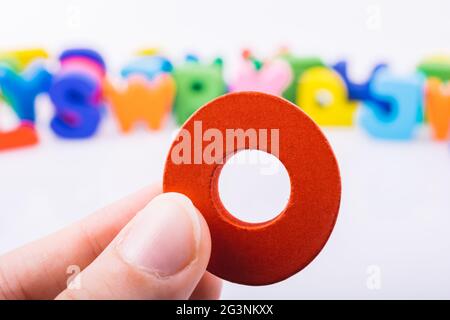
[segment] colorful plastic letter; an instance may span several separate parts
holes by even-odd
[[[213,99],[225,93],[226,89],[226,85],[223,78],[222,71],[222,59],[217,59],[210,65],[206,65],[189,59],[182,65],[174,68],[173,75],[176,83],[177,91],[174,107],[174,111],[176,122],[180,125],[184,123],[191,115],[194,112],[203,105]]]
[[[347,61],[340,61],[334,65],[333,69],[337,71],[342,78],[347,87],[349,95],[349,100],[357,100],[361,101],[370,99],[371,98],[369,89],[370,83],[374,76],[376,72],[377,72],[383,68],[387,67],[387,65],[383,63],[381,64],[377,64],[372,71],[367,81],[359,84],[351,81],[348,76],[347,65]]]
[[[351,126],[353,122],[354,114],[357,106],[357,102],[348,100],[348,94],[344,82],[336,72],[331,69],[324,67],[313,67],[304,72],[298,83],[297,101],[297,105],[301,108],[316,121],[319,125],[330,126]]]
[[[29,65],[37,59],[45,59],[49,58],[47,51],[41,48],[31,48],[29,49],[25,49],[9,51],[0,53],[0,60],[14,60],[18,71],[22,71],[26,69]]]
[[[167,74],[161,74],[151,81],[140,75],[136,75],[130,76],[127,80],[127,88],[123,90],[119,90],[113,87],[110,83],[105,81],[104,88],[105,97],[110,103],[110,105],[116,117],[120,127],[123,132],[129,132],[135,123],[141,121],[145,122],[149,128],[155,130],[159,129],[162,125],[164,118],[169,114],[175,94],[175,83],[171,75]]]
[[[409,139],[412,137],[419,118],[422,118],[423,110],[422,102],[423,96],[423,77],[418,74],[406,77],[402,77],[394,76],[388,69],[384,69],[376,74],[370,85],[370,93],[378,99],[389,103],[390,107],[387,113],[379,104],[371,100],[366,100],[363,104],[360,121],[361,126],[372,136],[385,139]]]
[[[88,49],[73,49],[63,52],[60,57],[61,67],[60,72],[56,75],[49,91],[50,97],[56,109],[55,115],[51,122],[51,126],[54,132],[60,137],[73,139],[90,137],[97,131],[101,118],[101,109],[103,106],[102,85],[105,73],[105,64],[101,56],[95,51]]]
[[[95,82],[90,78],[79,74],[65,75],[60,78],[56,76],[55,81],[50,90],[50,96],[52,101],[55,106],[56,112],[55,116],[51,122],[51,126],[55,133],[60,136],[66,138],[84,138],[89,137],[94,134],[100,121],[100,111],[95,99],[100,89],[99,84]]]
[[[449,82],[444,85],[442,82],[435,78],[431,78],[426,81],[425,102],[425,108],[428,118],[430,126],[432,129],[434,138],[437,140],[447,140],[450,136],[450,84]]]
[[[148,79],[151,80],[156,76],[162,73],[167,73],[172,71],[173,67],[170,61],[166,58],[162,56],[141,56],[134,59],[124,67],[121,71],[122,77],[126,78],[132,75],[139,74],[144,76]]]
[[[5,55],[0,55],[0,69],[8,69],[17,73],[20,73],[19,64],[17,60],[12,57]],[[11,104],[0,90],[0,102],[6,101],[10,106]]]
[[[137,51],[136,54],[139,56],[152,56],[160,54],[160,49],[157,47],[146,47]]]
[[[87,48],[72,48],[62,52],[59,58],[60,62],[63,67],[67,67],[69,70],[73,66],[77,67],[76,63],[72,63],[74,60],[84,62],[88,64],[93,69],[98,69],[102,73],[104,73],[106,69],[106,65],[103,58],[97,51]]]
[[[34,126],[35,116],[35,100],[38,94],[48,91],[52,77],[48,71],[41,66],[37,65],[32,66],[20,74],[15,70],[5,64],[0,67],[0,89],[7,102],[12,108],[19,119],[20,123],[17,128],[11,131],[0,131],[0,150],[3,150],[33,145],[38,143],[38,136]]]
[[[298,57],[289,53],[283,53],[280,57],[286,60],[290,64],[293,74],[292,81],[283,93],[283,97],[296,104],[297,98],[297,94],[298,82],[304,71],[308,70],[309,68],[321,66],[325,66],[321,59],[317,57]]]
[[[442,81],[450,81],[450,56],[434,56],[424,60],[418,65],[417,70],[423,73],[427,77],[434,77],[439,79]]]
[[[229,85],[229,91],[233,92],[240,91],[257,91],[281,96],[283,92],[292,80],[292,72],[290,66],[286,61],[279,59],[275,59],[275,60],[264,63],[261,68],[257,69],[251,60],[245,60],[242,65],[237,75]]]
[[[7,101],[11,106],[19,118],[19,119],[34,122],[35,120],[35,98],[41,93],[48,91],[52,77],[50,73],[43,67],[39,65],[34,65],[21,74],[16,73],[15,71],[8,67],[0,66],[0,88]]]
[[[387,65],[382,63],[375,66],[366,82],[359,84],[353,82],[349,79],[347,69],[347,61],[341,61],[336,63],[333,67],[339,74],[343,80],[346,85],[348,92],[348,98],[351,100],[356,100],[361,101],[370,100],[377,103],[379,107],[383,109],[385,112],[389,112],[390,108],[389,102],[384,101],[380,100],[373,96],[370,92],[370,84],[376,73],[385,68],[387,68]]]
[[[0,131],[0,151],[18,148],[28,146],[34,145],[38,143],[38,136],[33,123],[28,121],[22,121],[19,126],[15,129],[11,131],[5,132]]]

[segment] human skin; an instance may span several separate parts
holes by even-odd
[[[211,241],[208,227],[203,217],[186,196],[176,193],[161,194],[161,186],[150,186],[124,198],[55,233],[10,252],[0,257],[0,299],[216,299],[220,296],[221,280],[206,271],[210,255]],[[76,276],[68,270],[81,270]]]

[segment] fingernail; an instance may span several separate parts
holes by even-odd
[[[199,245],[201,229],[199,217],[193,204],[186,196],[176,193],[165,193],[154,198],[136,217],[130,229],[125,235],[123,240],[119,244],[119,251],[127,262],[138,267],[155,274],[160,277],[166,277],[174,275],[182,270],[192,262],[196,258]]]

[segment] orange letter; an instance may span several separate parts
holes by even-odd
[[[162,74],[152,81],[147,80],[143,77],[137,75],[128,77],[127,88],[124,90],[118,90],[109,83],[105,81],[104,88],[105,98],[109,101],[112,109],[118,121],[120,127],[123,132],[129,132],[135,123],[139,121],[145,122],[149,128],[155,130],[160,128],[165,117],[170,111],[175,93],[175,84],[172,77],[167,74]]]
[[[18,127],[11,131],[5,132],[0,132],[0,150],[4,150],[17,148],[26,146],[30,146],[38,143],[38,138],[33,122],[23,121]]]
[[[426,84],[426,90],[425,107],[429,122],[434,134],[434,138],[437,140],[445,140],[449,139],[450,133],[450,83],[443,84],[436,78],[430,78]]]

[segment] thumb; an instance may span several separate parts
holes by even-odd
[[[210,236],[207,225],[202,216],[186,196],[176,193],[166,193],[156,197],[143,209],[138,213],[99,256],[75,278],[71,285],[60,294],[56,299],[188,299],[205,272],[209,260],[211,247]]]

